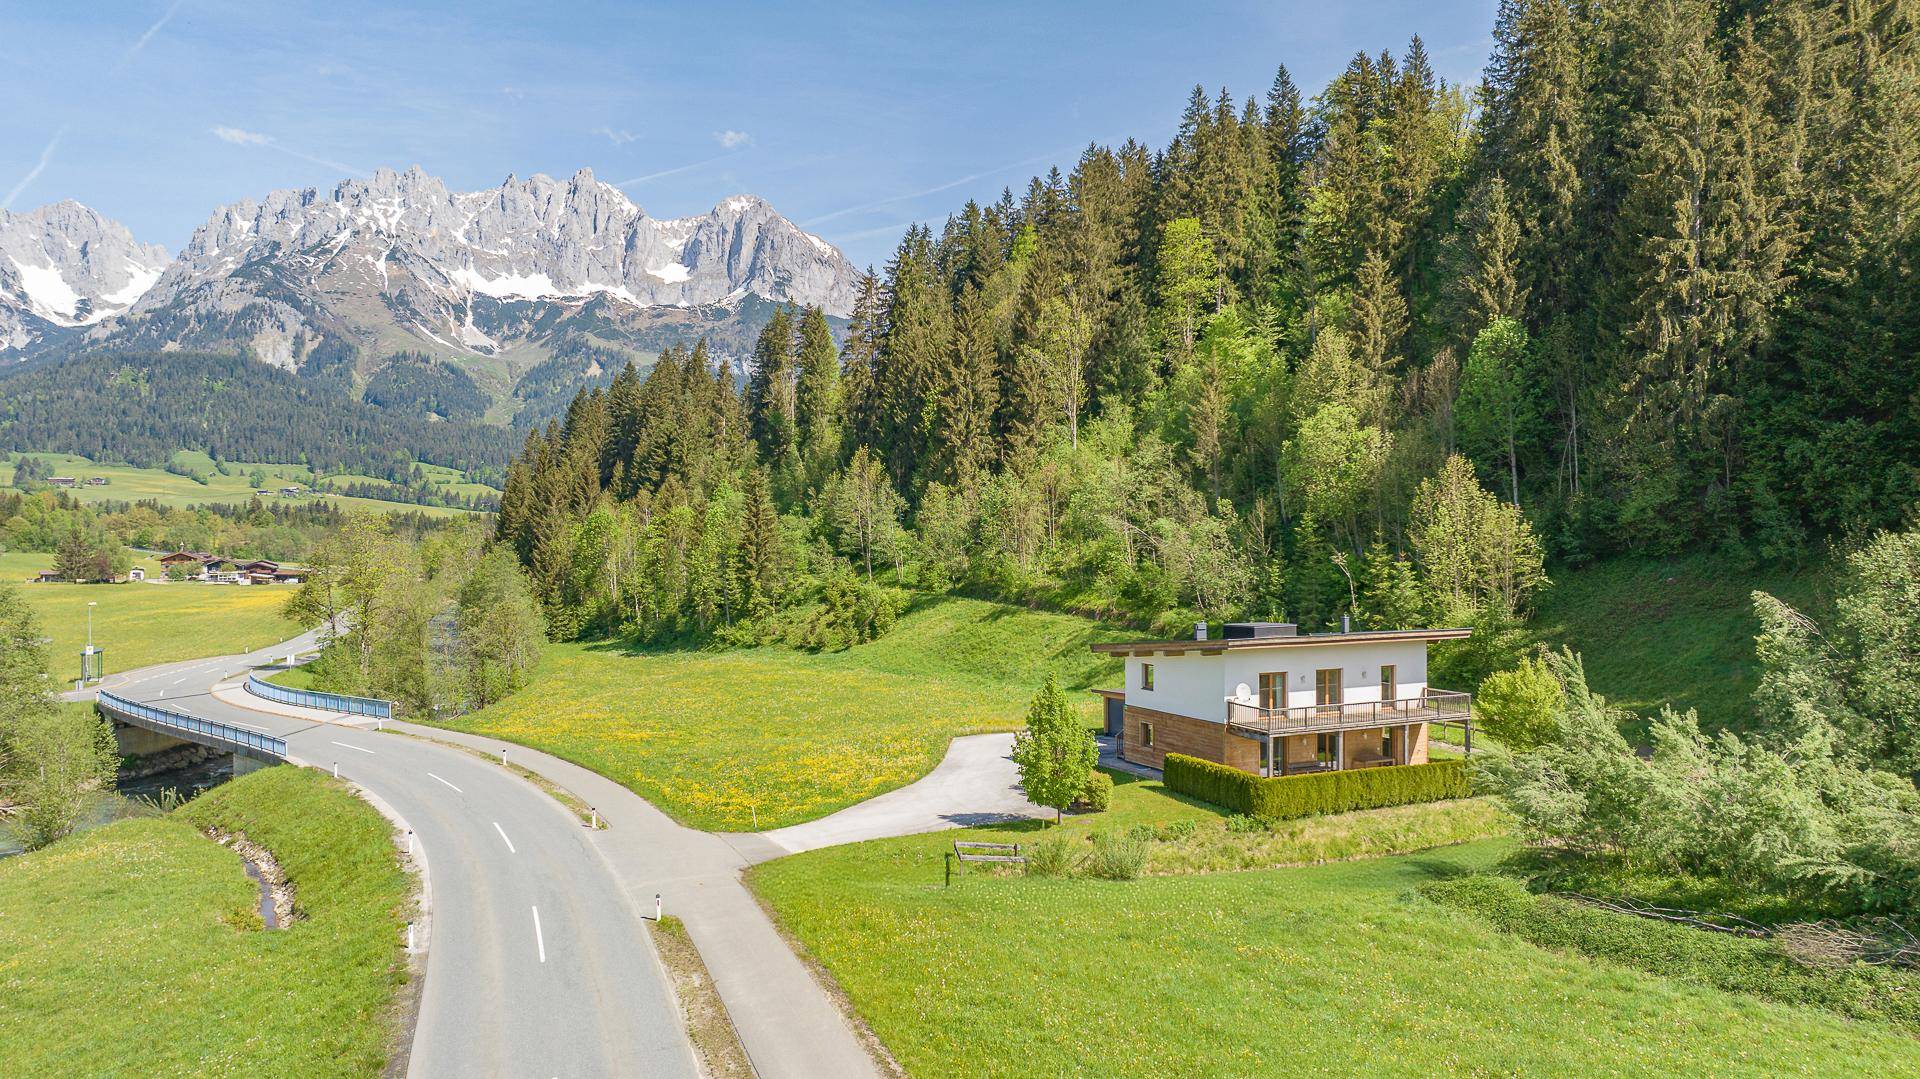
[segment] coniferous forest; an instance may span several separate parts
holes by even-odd
[[[890,601],[876,582],[997,595],[1169,625],[1197,615],[1286,616],[1314,628],[1349,614],[1372,626],[1429,620],[1510,623],[1553,568],[1620,553],[1712,549],[1776,560],[1904,518],[1920,489],[1920,300],[1913,270],[1920,237],[1920,78],[1912,3],[1505,0],[1482,85],[1457,87],[1437,78],[1421,43],[1357,57],[1316,95],[1281,70],[1259,95],[1195,87],[1170,145],[1089,146],[1072,167],[908,233],[883,271],[868,273],[843,343],[815,310],[777,317],[760,338],[744,394],[697,349],[670,349],[645,377],[630,368],[530,438],[508,473],[499,527],[531,572],[560,632],[709,632],[765,625],[797,596],[822,596],[850,627],[884,623]]]

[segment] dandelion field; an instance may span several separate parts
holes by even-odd
[[[531,684],[501,703],[442,725],[529,745],[599,772],[629,787],[686,825],[720,831],[764,830],[811,820],[917,779],[937,765],[953,736],[1019,728],[1030,700],[1048,673],[1056,674],[1092,725],[1099,701],[1081,690],[1118,678],[1118,663],[1089,653],[1087,644],[1120,636],[1084,619],[975,600],[942,598],[917,605],[884,639],[840,652],[810,653],[779,646],[727,651],[630,650],[611,644],[552,644]]]
[[[1045,879],[970,870],[945,889],[942,859],[956,833],[947,832],[826,848],[756,866],[748,879],[788,931],[832,973],[859,1013],[909,1073],[923,1079],[947,1076],[1549,1075],[1706,1074],[1721,1076],[1920,1074],[1914,1040],[1892,1029],[1679,982],[1536,947],[1415,893],[1422,882],[1491,866],[1513,849],[1508,839],[1486,839],[1400,855],[1303,867],[1196,873],[1188,856],[1161,859],[1160,874],[1122,883],[1078,877]],[[1122,783],[1110,813],[1069,820],[1068,832],[1193,820],[1205,849],[1225,843],[1217,815],[1171,796],[1158,783]],[[1291,843],[1306,860],[1340,851],[1341,837],[1367,830],[1364,813],[1261,839],[1275,858]],[[1014,827],[969,829],[968,840],[1029,842],[1045,829],[1031,822]],[[1386,829],[1416,840],[1395,813]],[[1464,814],[1474,802],[1445,803]]]

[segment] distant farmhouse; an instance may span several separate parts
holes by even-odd
[[[157,559],[170,577],[226,584],[269,584],[284,583],[297,584],[304,580],[309,571],[299,567],[284,567],[271,560],[236,560],[205,552],[191,551],[175,551]]]
[[[64,488],[72,488],[76,486],[77,482],[74,477],[58,476],[48,478],[48,484],[53,487]]]

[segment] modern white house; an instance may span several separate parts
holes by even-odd
[[[1107,700],[1108,730],[1117,736],[1122,759],[1160,769],[1170,751],[1269,776],[1427,761],[1431,723],[1459,727],[1470,748],[1470,694],[1431,688],[1427,681],[1427,646],[1432,642],[1466,638],[1470,629],[1429,629],[1301,634],[1293,623],[1228,623],[1222,638],[1210,639],[1204,622],[1191,639],[1095,644],[1092,651],[1125,657],[1125,687],[1096,691]]]

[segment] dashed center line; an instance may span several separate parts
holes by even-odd
[[[434,773],[428,772],[426,774],[440,782],[446,786],[456,791],[456,793],[463,793],[460,788]]]
[[[332,744],[346,748],[353,749],[370,755],[374,755],[375,751],[346,743],[330,740]]]
[[[544,964],[546,960],[543,937],[538,909],[536,905],[532,908],[532,913],[538,951],[539,961]]]
[[[511,853],[517,854],[517,850],[512,842],[498,822],[494,822],[493,825]]]

